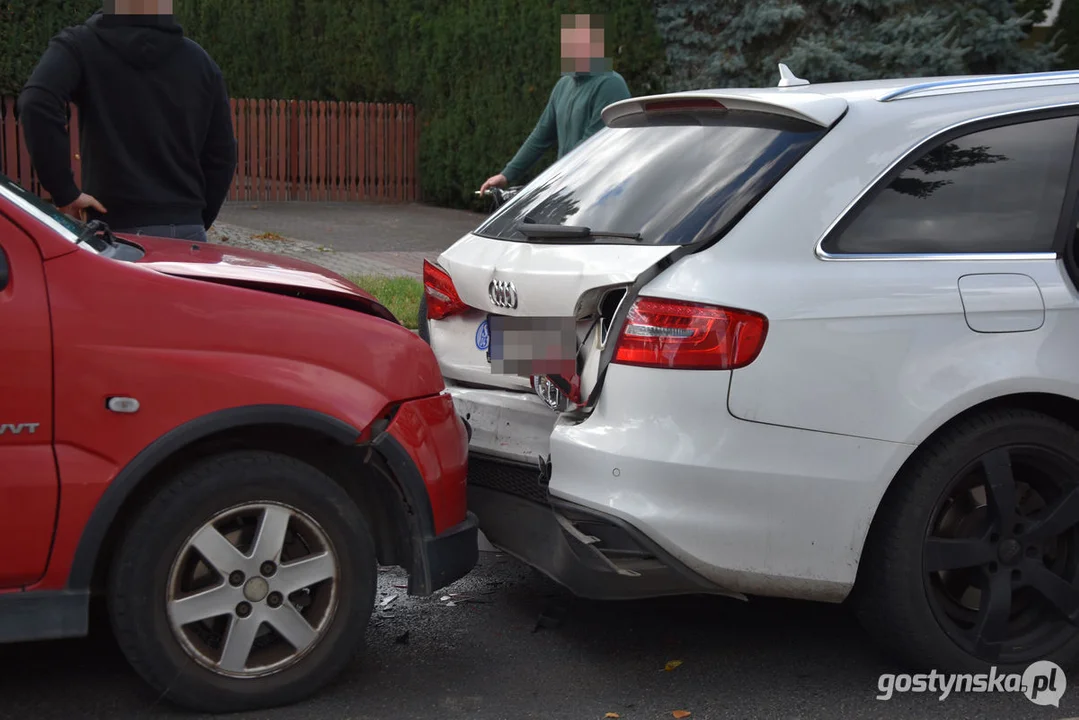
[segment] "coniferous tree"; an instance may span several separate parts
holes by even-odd
[[[1060,53],[1044,44],[1022,45],[1044,0],[1025,0],[1022,7],[1014,0],[761,0],[751,4],[736,0],[660,0],[657,11],[658,25],[668,47],[672,89],[774,85],[778,79],[777,64],[785,61],[795,73],[814,82],[873,79],[882,77],[931,76],[978,73],[1030,72],[1049,69],[1060,60]]]
[[[1017,0],[1016,4],[1017,12],[1020,16],[1026,16],[1029,12],[1029,18],[1032,24],[1036,24],[1044,22],[1048,17],[1048,13],[1052,5],[1052,0]]]
[[[1061,7],[1054,29],[1059,31],[1059,43],[1065,46],[1059,65],[1063,69],[1079,69],[1079,2],[1075,0],[1065,0]]]

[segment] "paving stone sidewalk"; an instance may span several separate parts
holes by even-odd
[[[211,242],[239,248],[261,251],[297,258],[313,263],[345,276],[366,275],[404,276],[420,279],[422,275],[422,265],[424,258],[435,260],[441,252],[436,251],[342,252],[328,246],[253,229],[218,222],[210,231],[209,238]]]
[[[309,261],[344,275],[377,275],[422,277],[423,259],[434,260],[461,236],[477,227],[485,216],[477,213],[412,204],[396,205],[369,203],[317,203],[313,202],[263,203],[230,202],[226,204],[210,234],[211,241],[234,246],[285,255]]]

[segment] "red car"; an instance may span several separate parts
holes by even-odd
[[[0,529],[0,643],[85,636],[91,596],[104,595],[116,638],[132,665],[157,692],[190,709],[213,712],[256,709],[296,702],[337,676],[360,647],[374,603],[378,564],[403,566],[410,572],[409,593],[427,595],[470,572],[478,558],[476,519],[466,511],[467,424],[457,416],[430,348],[355,284],[315,266],[266,254],[174,240],[114,237],[103,224],[82,225],[0,175]]]

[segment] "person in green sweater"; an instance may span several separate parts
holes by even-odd
[[[481,187],[481,193],[492,187],[504,187],[518,182],[549,148],[557,143],[559,159],[604,127],[600,113],[607,105],[631,97],[627,84],[621,75],[613,70],[604,53],[604,31],[601,17],[586,15],[565,15],[562,20],[561,38],[562,76],[556,84],[538,123],[513,158],[500,173],[489,178]]]

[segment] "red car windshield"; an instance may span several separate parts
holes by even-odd
[[[72,241],[84,236],[82,245],[100,253],[110,246],[106,241],[87,232],[87,225],[79,220],[63,213],[53,204],[26,189],[0,172],[0,191],[7,195],[16,205],[49,224],[55,229],[65,231],[71,235],[64,235]]]

